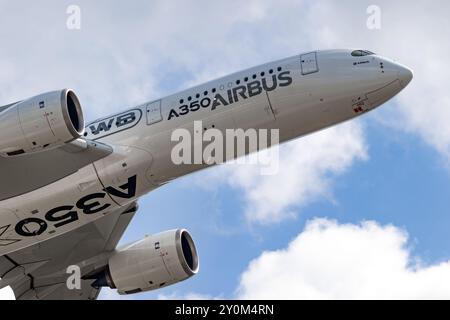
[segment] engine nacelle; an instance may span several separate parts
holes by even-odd
[[[1,134],[0,143],[0,154],[8,157],[43,151],[49,149],[58,147],[66,143],[79,138],[84,132],[84,119],[82,109],[78,99],[74,92],[68,88],[63,90],[45,93],[17,103],[0,113],[0,130]]]
[[[92,286],[99,287],[103,286],[117,289],[120,294],[130,294],[157,289],[182,281],[196,274],[199,268],[199,261],[195,245],[188,231],[184,230],[173,230],[146,237],[142,240],[126,246],[118,250],[110,257],[107,268],[95,277],[97,279]]]

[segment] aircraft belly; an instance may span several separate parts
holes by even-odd
[[[123,206],[133,201],[137,198],[147,193],[155,187],[153,185],[148,178],[148,174],[153,160],[152,155],[147,151],[141,148],[129,146],[115,146],[114,151],[111,155],[100,160],[94,163],[97,173],[99,178],[112,200],[119,205]]]
[[[280,130],[280,142],[289,140],[293,138],[302,136],[340,122],[344,121],[353,117],[352,101],[353,95],[338,96],[335,94],[330,94],[329,90],[317,90],[317,79],[309,79],[296,78],[294,87],[278,89],[269,93],[269,97],[276,116],[276,125]]]

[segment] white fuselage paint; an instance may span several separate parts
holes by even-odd
[[[0,202],[0,256],[74,230],[105,215],[119,206],[125,206],[154,189],[179,177],[206,167],[206,165],[174,165],[171,160],[171,150],[175,143],[171,141],[171,134],[175,128],[186,128],[192,132],[194,120],[202,120],[205,128],[215,127],[220,130],[239,128],[280,129],[280,143],[353,118],[382,104],[402,90],[413,77],[407,68],[377,55],[353,57],[350,50],[331,50],[296,56],[249,69],[134,108],[117,115],[96,121],[86,127],[87,138],[111,145],[115,149],[112,154],[79,170],[74,174],[34,191]],[[265,87],[272,90],[273,76],[278,77],[283,73],[275,90],[265,91],[250,97],[248,87],[243,94],[242,89],[235,92],[238,101],[212,108],[215,95],[219,94],[229,102],[228,91],[239,86],[247,86],[255,79],[261,83],[265,78]],[[209,97],[211,102],[207,108],[197,106],[196,102]],[[136,190],[130,190],[132,176],[136,178]],[[109,187],[117,192],[103,191]],[[101,122],[105,127],[97,131]],[[17,233],[17,228],[22,229],[22,235]],[[182,107],[187,104],[191,112]]]

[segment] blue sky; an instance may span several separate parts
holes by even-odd
[[[139,239],[145,235],[177,227],[189,228],[197,244],[201,263],[200,273],[192,279],[162,290],[129,297],[134,299],[177,298],[450,298],[450,241],[448,237],[450,197],[449,161],[450,157],[450,97],[447,86],[450,67],[445,55],[449,50],[450,23],[447,18],[448,2],[379,1],[381,29],[372,30],[367,27],[369,1],[191,1],[67,1],[0,1],[0,36],[6,49],[0,52],[0,104],[63,87],[73,87],[79,96],[89,120],[258,64],[312,50],[351,47],[371,50],[405,64],[414,70],[414,80],[398,97],[358,120],[302,138],[282,147],[280,153],[284,166],[278,176],[261,178],[248,169],[235,166],[215,168],[183,178],[149,194],[140,201],[140,210],[124,236],[123,243]],[[74,3],[81,9],[81,30],[68,30],[66,8]],[[113,291],[104,290],[102,298],[119,298]],[[280,195],[278,200],[270,199],[271,194]]]

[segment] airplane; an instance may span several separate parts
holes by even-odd
[[[138,209],[139,198],[177,178],[211,166],[211,164],[174,164],[171,160],[171,151],[174,145],[170,134],[177,129],[195,130],[194,121],[202,121],[204,131],[213,128],[220,131],[236,128],[278,129],[281,143],[357,117],[380,106],[403,90],[413,78],[413,72],[407,67],[367,50],[340,49],[312,51],[254,67],[130,109],[86,124],[79,99],[73,90],[65,89],[42,94],[0,108],[0,174],[3,182],[0,187],[0,288],[11,286],[16,299],[77,299],[96,300],[102,287],[116,288],[119,294],[131,294],[162,288],[195,276],[199,270],[199,256],[191,234],[185,229],[172,230],[149,236],[125,246],[117,245]],[[71,265],[79,268],[80,288],[68,288],[68,269]]]

